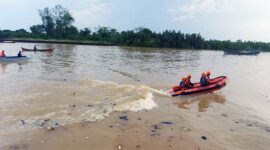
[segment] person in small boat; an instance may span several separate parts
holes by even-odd
[[[194,85],[190,80],[192,76],[190,73],[186,78],[185,84],[190,88],[193,88],[194,86]]]
[[[211,72],[209,71],[206,72],[206,76],[210,82],[211,79],[210,78]]]
[[[201,77],[200,80],[200,84],[203,86],[207,86],[211,84],[211,82],[209,78],[210,74],[209,75],[208,77],[207,74],[208,73],[203,72]]]
[[[18,57],[22,57],[22,52],[20,50],[19,53],[17,55]]]
[[[36,45],[34,47],[34,51],[36,51],[37,50]]]
[[[3,49],[0,53],[0,57],[6,57],[5,52]]]
[[[179,85],[182,89],[183,88],[188,89],[193,88],[194,84],[193,86],[193,82],[192,84],[190,80],[191,79],[191,75],[186,76],[188,77],[182,77],[182,80]]]
[[[186,77],[182,77],[182,80],[179,84],[180,87],[182,88],[186,88],[185,81],[186,81]]]

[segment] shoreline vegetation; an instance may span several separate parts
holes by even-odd
[[[0,30],[0,42],[20,42],[43,43],[71,44],[88,45],[120,46],[145,47],[166,48],[189,49],[199,49],[222,50],[226,49],[235,50],[253,50],[270,51],[270,43],[253,41],[245,41],[239,40],[235,41],[225,40],[207,40],[199,34],[195,33],[183,33],[180,31],[170,30],[166,30],[162,32],[156,32],[144,27],[139,27],[133,30],[123,31],[118,31],[113,28],[100,26],[92,30],[89,28],[79,29],[72,25],[75,21],[75,20],[67,8],[57,4],[55,7],[51,8],[46,7],[46,8],[38,10],[42,23],[30,26],[30,32],[24,29],[19,29],[14,31],[8,30]]]
[[[106,46],[115,46],[115,45],[107,41],[92,41],[78,40],[58,39],[41,39],[25,38],[0,38],[0,43],[13,43],[17,42],[30,43],[41,43],[58,44],[68,44],[85,45],[89,45]]]

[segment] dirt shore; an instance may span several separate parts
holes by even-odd
[[[136,150],[143,149],[149,149],[161,150],[168,149],[177,150],[181,149],[186,150],[224,150],[239,149],[251,150],[255,149],[266,150],[270,147],[270,131],[268,127],[257,122],[255,118],[247,118],[243,115],[244,109],[239,110],[235,105],[226,102],[226,98],[218,94],[212,94],[211,98],[203,96],[197,101],[191,101],[188,99],[173,98],[169,99],[160,97],[155,99],[158,107],[151,110],[145,110],[137,112],[115,112],[105,119],[99,121],[89,122],[84,122],[63,126],[52,128],[47,127],[24,132],[19,134],[7,135],[6,140],[8,144],[0,148],[4,150],[57,150],[61,149],[70,150],[83,150],[90,149],[94,150],[123,149],[132,149]]]

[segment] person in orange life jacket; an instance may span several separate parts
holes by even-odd
[[[211,73],[212,72],[208,71],[206,72],[206,76],[210,82],[211,84],[210,77]]]
[[[190,89],[188,88],[193,88],[193,83],[190,82],[191,76],[191,75],[186,76],[188,77],[182,77],[182,80],[179,84],[180,87],[183,88]]]
[[[209,78],[210,74],[209,75],[208,77],[207,74],[208,73],[203,72],[201,77],[200,80],[200,84],[203,86],[207,86],[211,84],[211,82]]]
[[[193,88],[194,86],[194,85],[190,80],[192,76],[191,75],[190,73],[186,78],[185,84],[190,88]]]
[[[0,57],[6,57],[5,52],[3,49],[0,53]]]
[[[186,77],[182,77],[182,80],[179,84],[180,87],[182,88],[186,88],[186,83],[185,85]]]

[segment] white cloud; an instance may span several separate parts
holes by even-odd
[[[231,33],[235,34],[234,35],[230,35],[230,38],[234,38],[235,40],[240,39],[248,40],[263,41],[270,42],[270,37],[269,39],[270,31],[269,29],[270,25],[270,20],[256,20],[258,21],[254,21],[247,23],[235,24],[235,25],[228,28],[228,32]]]
[[[170,16],[171,22],[174,26],[179,27],[185,31],[194,32],[199,32],[209,38],[228,39],[232,39],[255,40],[270,41],[270,36],[269,38],[270,30],[269,31],[270,23],[269,19],[270,17],[269,9],[270,11],[270,0],[194,0],[188,1],[174,0],[168,7],[167,11]]]
[[[79,28],[88,27],[93,27],[97,26],[101,24],[106,24],[107,19],[109,16],[111,12],[111,6],[109,3],[103,2],[100,0],[88,0],[84,1],[80,4],[77,5],[80,6],[76,9],[72,10],[72,13],[75,19],[77,26],[81,27]]]
[[[173,21],[182,21],[186,20],[191,19],[194,17],[196,17],[197,14],[208,13],[216,13],[226,11],[228,11],[230,7],[228,7],[228,4],[233,0],[192,0],[191,3],[189,3],[185,5],[177,4],[177,3],[168,9],[168,11],[173,17]]]
[[[169,7],[167,11],[172,17],[172,20],[177,21],[182,21],[199,17],[203,15],[212,14],[222,15],[223,14],[229,14],[233,16],[231,17],[235,17],[232,15],[237,15],[241,14],[244,17],[249,17],[246,15],[250,15],[253,16],[258,14],[260,18],[262,15],[267,16],[265,15],[269,16],[270,1],[268,0],[192,0],[186,4],[183,4],[183,2],[179,0],[175,0]]]

